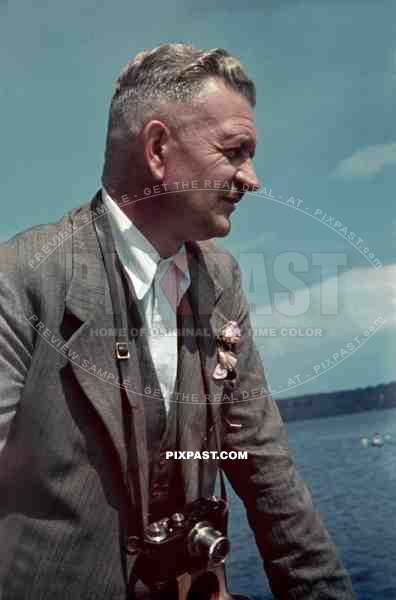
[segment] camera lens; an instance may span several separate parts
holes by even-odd
[[[224,536],[219,537],[213,544],[211,549],[211,553],[210,560],[216,564],[224,561],[230,550],[230,545],[229,540]]]
[[[213,563],[219,563],[223,562],[230,550],[230,544],[228,538],[224,536],[221,532],[215,530],[209,522],[200,522],[190,531],[188,538],[188,549],[191,555],[207,560]]]

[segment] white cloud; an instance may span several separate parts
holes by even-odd
[[[285,396],[332,389],[345,389],[375,384],[396,379],[396,368],[394,358],[396,351],[396,264],[384,266],[378,271],[372,267],[359,267],[343,273],[337,278],[329,278],[320,285],[310,286],[310,304],[308,310],[296,316],[288,317],[268,305],[258,306],[252,315],[252,324],[255,329],[255,341],[263,360],[272,389]],[[327,364],[328,358],[339,352],[357,337],[368,342],[357,346],[357,352],[350,355],[334,369],[328,371],[321,368],[317,375],[315,365]],[[337,285],[338,309],[336,314],[329,315],[323,314],[322,300],[334,294]],[[309,382],[309,387],[289,387],[288,378],[295,378],[296,374],[301,375],[301,381]],[[304,290],[298,290],[294,297],[296,307],[304,297]],[[322,336],[302,335],[310,329],[322,329]],[[285,313],[288,306],[286,301],[283,306],[278,306]],[[272,314],[257,314],[272,309]],[[291,333],[286,335],[282,334],[283,327]],[[369,337],[365,338],[364,331],[371,332]],[[275,331],[275,335],[268,334],[271,328]],[[293,329],[303,333],[292,334]],[[385,321],[381,325],[379,317]]]
[[[380,329],[396,332],[396,263],[385,266],[378,270],[372,267],[358,267],[343,273],[337,278],[329,278],[320,285],[309,286],[310,301],[308,309],[303,312],[296,310],[297,316],[287,316],[289,305],[287,301],[278,305],[279,311],[273,306],[263,305],[256,308],[255,314],[252,314],[252,325],[256,328],[277,328],[278,332],[282,328],[321,328],[323,332],[322,337],[309,340],[305,337],[283,337],[279,334],[274,337],[266,337],[264,341],[267,347],[276,352],[298,352],[306,348],[307,342],[324,344],[338,337],[353,336],[361,334],[380,317],[386,321]],[[294,297],[294,306],[303,307],[306,300],[307,289],[302,289],[297,291]],[[327,314],[324,302],[332,299],[331,306],[336,314]]]
[[[355,152],[349,157],[339,162],[334,171],[332,176],[345,179],[368,177],[380,172],[388,165],[396,165],[396,143],[379,145],[373,145]]]

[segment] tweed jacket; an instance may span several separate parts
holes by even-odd
[[[0,455],[0,600],[39,599],[63,600],[74,598],[95,600],[124,599],[131,564],[125,553],[125,534],[134,505],[127,492],[127,454],[117,373],[111,340],[99,332],[114,327],[109,289],[92,221],[91,203],[67,213],[58,223],[35,227],[0,245],[0,397],[3,403],[19,401],[5,448]],[[179,442],[180,450],[215,449],[214,430],[208,419],[208,402],[212,402],[213,414],[221,430],[222,447],[226,450],[247,451],[248,460],[183,460],[181,464],[185,500],[212,493],[219,465],[244,503],[275,599],[346,600],[354,597],[349,579],[338,559],[334,547],[290,458],[283,424],[276,405],[268,393],[262,363],[252,340],[247,303],[241,287],[239,267],[230,254],[210,242],[189,243],[194,255],[190,265],[191,283],[190,292],[191,304],[201,331],[194,345],[183,341],[180,354],[181,368],[179,391],[188,401],[179,403],[182,436]],[[238,353],[238,385],[211,378],[216,364],[216,333],[227,320],[237,320],[243,333]],[[131,352],[134,391],[143,395],[142,376],[136,356],[139,337],[134,337]],[[203,376],[209,397],[193,399],[194,392],[200,390]]]

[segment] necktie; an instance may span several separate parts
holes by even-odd
[[[185,253],[178,253],[171,259],[166,259],[162,260],[158,263],[157,272],[155,278],[154,292],[156,296],[158,309],[163,321],[168,323],[168,327],[176,327],[176,316],[179,305],[184,295],[183,282],[183,278],[188,266],[187,257]],[[185,304],[183,303],[183,311]]]

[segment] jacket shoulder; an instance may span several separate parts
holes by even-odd
[[[66,256],[73,251],[73,235],[80,227],[78,220],[81,215],[89,212],[89,204],[68,211],[56,221],[51,223],[36,225],[16,234],[0,244],[0,274],[12,279],[18,287],[32,290],[42,290],[51,284],[57,286],[57,282],[64,284],[68,262]]]
[[[51,237],[58,234],[64,230],[67,232],[67,228],[77,221],[80,215],[89,211],[89,203],[73,209],[64,214],[56,221],[44,224],[35,225],[15,234],[10,238],[0,243],[0,248],[1,250],[13,247],[30,245],[34,249],[40,250],[39,246]]]

